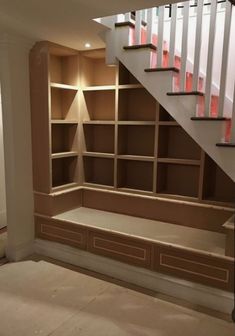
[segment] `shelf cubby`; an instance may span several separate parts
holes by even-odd
[[[71,152],[76,152],[78,149],[78,129],[77,125],[73,125],[67,124],[63,125],[59,124],[52,124],[51,133],[52,139],[51,143],[52,149],[52,154],[55,153]]]
[[[142,88],[126,89],[119,90],[118,112],[118,116],[119,120],[134,121],[155,121],[156,117],[156,102],[154,98],[148,93],[148,91]]]
[[[186,165],[167,163],[158,163],[157,172],[157,193],[177,196],[181,196],[197,198],[198,194],[199,175],[200,171],[199,167],[192,165]]]
[[[113,186],[114,184],[114,160],[111,158],[88,157],[84,156],[86,157],[83,157],[84,167],[84,175],[85,183],[90,183],[100,185],[109,186]]]
[[[83,91],[84,97],[84,110],[83,121],[95,120],[106,121],[111,120],[115,120],[115,90],[101,90],[97,91]]]
[[[118,159],[118,167],[117,178],[118,188],[122,189],[139,190],[149,192],[153,192],[153,163],[149,162],[130,160],[126,160]]]
[[[84,131],[85,147],[85,151],[89,152],[108,153],[114,153],[114,125],[102,125],[96,124],[98,125],[92,125],[84,124],[83,127]]]
[[[119,63],[119,85],[125,85],[140,84],[138,80],[134,77],[122,63]]]
[[[64,158],[59,158],[52,160],[52,186],[53,188],[58,187],[62,187],[68,185],[68,184],[77,183],[78,179],[78,162],[77,157],[66,157]]]
[[[203,192],[203,199],[209,201],[221,202],[235,204],[235,184],[222,170],[207,154],[205,157],[204,175]]]
[[[159,126],[158,153],[158,157],[161,158],[184,159],[196,160],[200,160],[201,153],[201,149],[199,145],[185,132],[183,128],[179,127],[171,126],[165,127],[167,126]]]
[[[120,125],[118,131],[118,155],[129,155],[150,156],[154,157],[155,130],[155,126],[147,126],[143,125],[139,126],[133,125]]]
[[[159,108],[159,122],[172,122],[176,120],[172,117],[171,116],[163,107],[163,106],[160,105]]]
[[[51,90],[51,119],[54,120],[78,120],[78,108],[77,91],[52,87]]]
[[[105,62],[105,58],[95,58],[86,56],[82,56],[82,71],[83,87],[98,86],[115,85],[116,81],[116,68],[111,66],[107,66]]]
[[[78,56],[76,55],[68,56],[50,55],[49,71],[50,73],[50,82],[52,83],[56,83],[75,86],[78,84],[77,81],[78,75],[77,77],[78,69]]]

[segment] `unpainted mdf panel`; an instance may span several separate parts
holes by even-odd
[[[103,58],[91,58],[82,56],[82,83],[84,87],[89,86],[96,86],[115,85],[116,79],[116,69],[115,67],[107,66],[105,63],[105,59]]]
[[[155,99],[150,95],[146,89],[139,88],[137,89],[123,89],[119,90],[118,112],[119,116],[119,120],[136,121],[156,121],[156,112],[157,104]]]
[[[49,97],[49,93],[48,62],[49,62],[47,50],[39,53],[36,47],[30,51],[30,87],[31,109],[32,142],[33,172],[33,186],[35,191],[49,193],[51,188],[50,163],[50,133],[49,120],[50,116]]]
[[[66,152],[73,151],[78,151],[78,129],[77,125],[65,125],[55,124],[53,125],[52,126],[52,153]]]
[[[122,63],[119,63],[119,85],[137,84],[141,84],[138,81],[128,70]]]
[[[153,164],[152,162],[148,162],[129,160],[118,160],[118,187],[121,188],[127,188],[146,191],[152,191],[153,187]]]
[[[85,146],[84,150],[90,152],[110,153],[114,153],[114,136],[115,130],[113,125],[85,125],[87,124],[83,125],[85,142]]]
[[[150,156],[154,156],[155,132],[155,126],[136,126],[130,125],[132,126],[119,126],[118,135],[118,154],[123,155],[131,155]]]
[[[84,168],[85,182],[103,185],[112,186],[114,185],[114,160],[112,159],[104,158],[88,157],[84,157],[83,160],[84,164]]]
[[[96,120],[115,120],[115,90],[99,90],[97,91],[83,91],[83,112],[84,110],[83,117],[83,121]]]
[[[157,170],[157,192],[159,193],[177,195],[187,196],[192,197],[198,197],[199,180],[199,167],[195,166],[175,164],[165,164],[159,163]]]
[[[78,74],[79,68],[79,56],[60,56],[50,55],[50,68],[49,66],[50,74],[50,81],[54,83],[57,83],[71,85],[79,85],[79,78]]]
[[[78,162],[77,157],[69,157],[65,158],[61,158],[53,159],[52,162],[52,186],[55,187],[61,186],[72,183],[76,183],[78,180]]]
[[[158,158],[169,158],[188,159],[192,159],[199,160],[201,153],[201,149],[193,139],[179,126],[160,126],[159,129],[158,152]]]
[[[63,89],[59,88],[51,88],[51,119],[70,120],[78,120],[78,112],[79,108],[78,101],[78,92],[74,90]]]

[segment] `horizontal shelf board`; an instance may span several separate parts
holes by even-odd
[[[113,190],[114,190],[114,186],[107,185],[101,184],[88,182],[84,182],[83,185],[87,187],[98,188]]]
[[[121,89],[139,89],[143,88],[143,85],[141,84],[122,84],[118,85],[118,88]]]
[[[143,239],[153,242],[158,242],[193,249],[207,253],[216,254],[221,256],[225,256],[225,236],[224,234],[178,225],[160,221],[147,219],[104,211],[82,207],[80,207],[60,214],[53,217],[58,220],[69,222],[87,227],[106,231],[131,237]]]
[[[125,192],[127,192],[141,194],[148,195],[152,195],[154,194],[153,191],[148,191],[141,189],[137,189],[125,187],[120,187],[116,188],[120,191]]]
[[[77,86],[70,85],[58,83],[52,83],[50,84],[51,88],[56,88],[61,89],[72,90],[76,91],[80,88]]]
[[[69,157],[74,157],[78,156],[78,152],[74,151],[70,151],[72,152],[64,152],[54,153],[51,155],[52,159],[64,158]]]
[[[73,182],[64,184],[54,187],[52,187],[52,192],[55,192],[60,191],[66,189],[74,188],[74,187],[78,186],[78,183],[76,182]]]
[[[181,126],[175,121],[159,121],[159,126]]]
[[[200,166],[201,161],[200,160],[186,159],[167,158],[159,158],[156,160],[160,163],[176,164],[183,165],[187,165]]]
[[[114,156],[114,153],[109,153],[93,152],[83,152],[83,156],[95,157],[108,158],[114,158],[115,154]]]
[[[128,160],[141,161],[148,161],[153,162],[154,160],[154,156],[147,156],[131,155],[117,155],[118,159]]]
[[[181,195],[173,193],[173,192],[165,190],[164,190],[160,192],[157,192],[156,195],[157,197],[161,197],[170,198],[170,199],[174,198],[178,200],[193,201],[198,203],[199,200],[198,197],[194,196]]]
[[[144,125],[149,126],[147,125],[153,126],[155,125],[155,121],[118,121],[118,124],[121,125]]]
[[[74,120],[70,120],[56,119],[52,119],[51,122],[51,124],[63,124],[61,125],[66,124],[78,124],[78,121]]]
[[[114,85],[105,85],[103,86],[93,86],[85,87],[84,86],[83,91],[98,91],[111,90],[115,90],[116,88],[116,86]]]
[[[114,125],[115,123],[115,121],[113,120],[92,120],[88,121],[83,121],[83,124],[90,125]]]

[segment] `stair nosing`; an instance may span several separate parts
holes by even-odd
[[[191,95],[200,96],[204,96],[204,93],[199,91],[182,91],[178,92],[167,92],[167,95],[170,96],[187,96]]]
[[[157,49],[157,47],[151,43],[146,43],[148,44],[141,44],[129,46],[124,46],[123,49],[126,50],[135,50],[140,49],[149,48],[156,51]]]
[[[135,24],[133,22],[129,21],[125,21],[123,22],[119,22],[115,23],[115,27],[123,27],[128,26],[132,28],[135,28]]]
[[[223,117],[191,117],[191,120],[196,121],[223,121],[230,120],[229,118]]]
[[[235,143],[216,143],[216,146],[219,147],[234,148],[235,148]]]
[[[167,71],[173,71],[179,73],[180,69],[179,69],[175,67],[160,67],[158,68],[149,68],[145,69],[145,72],[159,72],[164,71],[162,72]]]

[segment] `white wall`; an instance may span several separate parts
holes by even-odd
[[[6,226],[6,207],[5,188],[5,183],[4,164],[4,158],[3,139],[3,135],[2,116],[2,110],[1,93],[1,89],[0,92],[0,229],[5,226]]]

